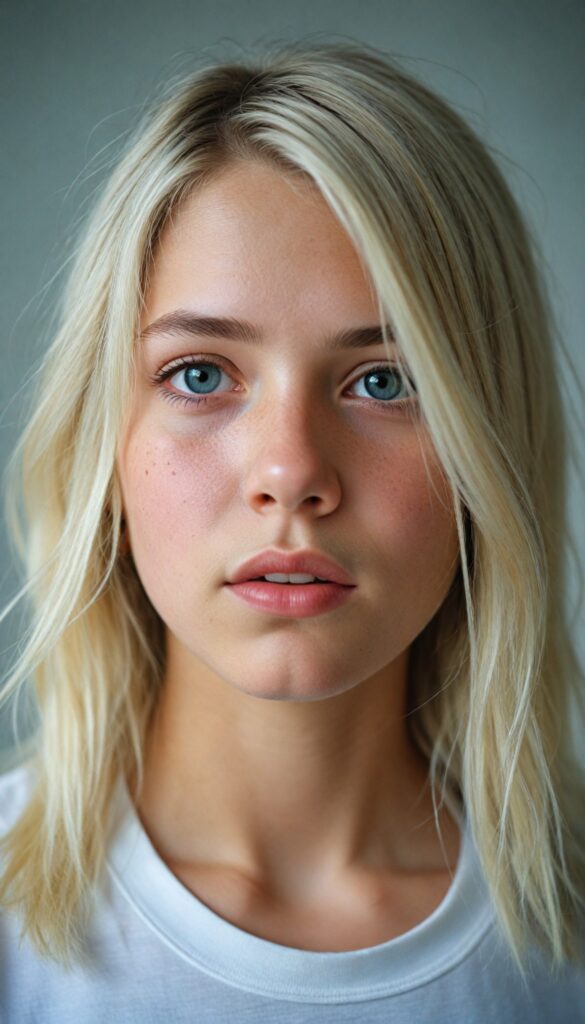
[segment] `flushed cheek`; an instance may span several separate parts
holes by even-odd
[[[370,491],[368,501],[364,505],[364,514],[370,521],[371,536],[377,538],[383,549],[379,554],[386,563],[408,571],[408,576],[413,586],[423,582],[427,588],[433,578],[440,580],[448,573],[458,554],[458,541],[451,494],[446,480],[431,450],[425,451],[427,472],[420,448],[408,445],[402,450],[394,451],[392,460],[383,459],[378,465],[377,486]]]
[[[176,590],[179,585],[193,586],[193,573],[209,571],[214,533],[218,527],[221,500],[227,500],[228,470],[222,463],[221,452],[215,445],[198,444],[196,451],[186,441],[148,436],[137,430],[127,447],[122,474],[123,498],[129,524],[132,553],[139,574],[147,591],[152,587]]]

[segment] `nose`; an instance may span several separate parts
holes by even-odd
[[[289,402],[286,408],[276,412],[272,409],[257,431],[249,438],[252,454],[244,487],[245,500],[255,511],[263,514],[294,513],[300,510],[309,511],[316,517],[330,514],[339,504],[341,497],[341,483],[334,463],[333,444],[329,435],[310,413],[304,403],[298,403],[295,410]]]

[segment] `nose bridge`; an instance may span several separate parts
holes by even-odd
[[[290,365],[286,371],[270,373],[258,399],[256,411],[270,439],[276,443],[311,447],[318,442],[324,431],[326,414],[324,407],[324,396],[320,389],[316,370],[310,367],[308,359],[305,365]]]
[[[339,484],[333,460],[332,437],[325,423],[326,415],[314,380],[308,374],[294,373],[272,383],[259,403],[256,413],[249,422],[251,426],[249,468],[246,484],[247,501],[262,508],[269,504],[277,504],[290,511],[303,503],[329,509],[339,496]]]

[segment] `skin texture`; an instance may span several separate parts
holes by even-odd
[[[445,807],[440,814],[448,862],[436,834],[426,764],[407,738],[404,711],[409,646],[441,606],[460,558],[454,517],[446,482],[415,400],[401,409],[378,405],[364,375],[388,356],[382,342],[362,350],[333,351],[326,346],[327,335],[347,327],[379,324],[378,305],[354,246],[315,186],[300,177],[293,179],[260,162],[240,162],[223,168],[203,190],[190,195],[165,229],[156,248],[141,328],[177,308],[249,320],[266,334],[258,348],[225,338],[155,336],[137,342],[136,385],[117,460],[131,554],[147,594],[167,627],[167,663],[162,695],[147,746],[145,783],[138,811],[155,847],[177,876],[214,910],[248,930],[288,945],[318,949],[358,948],[399,934],[429,915],[447,890],[459,851],[459,829]],[[271,546],[292,550],[311,547],[338,560],[357,585],[348,603],[330,613],[297,620],[262,613],[238,601],[223,584],[244,558]],[[179,357],[208,356],[222,364],[210,402],[198,408],[168,401],[162,392],[194,396],[183,368],[156,388],[151,376]]]

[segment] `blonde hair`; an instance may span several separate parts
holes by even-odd
[[[229,161],[254,158],[313,181],[349,234],[375,285],[382,321],[391,321],[416,388],[431,437],[452,488],[460,539],[461,565],[444,604],[412,645],[407,726],[444,792],[465,807],[500,928],[523,978],[530,945],[544,949],[551,969],[583,961],[580,932],[584,908],[583,771],[570,745],[571,692],[582,712],[583,676],[571,644],[566,614],[566,469],[569,441],[556,358],[560,345],[538,263],[538,251],[494,159],[461,117],[389,56],[363,44],[310,44],[300,40],[239,63],[213,61],[177,81],[142,120],[87,221],[67,282],[56,336],[37,368],[28,421],[7,470],[7,520],[27,580],[2,617],[25,595],[31,603],[27,642],[2,690],[2,704],[32,679],[41,722],[30,747],[35,782],[26,808],[0,843],[4,861],[0,884],[0,905],[20,911],[24,929],[41,954],[68,966],[85,957],[83,935],[108,843],[108,810],[119,771],[142,784],[144,739],[162,685],[165,663],[165,626],[149,602],[133,564],[120,550],[121,496],[114,463],[133,384],[133,352],[155,242],[171,211]]]

